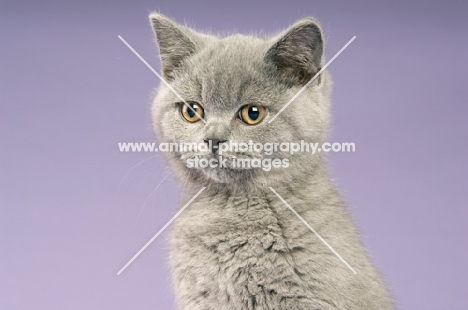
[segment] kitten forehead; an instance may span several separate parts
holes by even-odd
[[[273,80],[265,78],[266,71],[264,59],[264,56],[270,44],[268,41],[255,37],[242,35],[235,35],[223,38],[211,40],[196,54],[188,61],[187,65],[185,78],[196,81],[201,88],[199,93],[201,101],[206,105],[221,108],[234,107],[253,101],[271,101],[272,97],[268,93],[268,88],[272,87]]]

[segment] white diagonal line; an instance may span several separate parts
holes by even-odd
[[[279,114],[283,112],[303,91],[328,67],[335,59],[337,57],[356,39],[356,36],[354,36],[333,58],[328,61],[320,71],[316,73],[312,79],[304,86],[284,105],[282,109],[275,114],[273,118],[268,121],[268,123],[270,123],[277,118]]]
[[[119,35],[118,36],[118,37],[135,55],[153,72],[170,90],[193,112],[205,123],[206,123],[206,121],[183,99],[176,91],[161,75],[157,73],[157,71],[152,68],[139,53],[134,50],[132,46],[128,43]]]
[[[316,236],[337,256],[354,274],[357,274],[357,272],[339,255],[322,237],[304,220],[287,202],[271,187],[269,187],[272,192],[293,212]]]
[[[158,232],[151,240],[147,242],[143,248],[137,253],[136,253],[130,261],[116,274],[119,275],[138,257],[155,239],[173,222],[201,193],[207,187],[203,187],[190,201],[188,201],[186,205],[180,209],[172,219],[160,230]]]

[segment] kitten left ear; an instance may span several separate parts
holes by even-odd
[[[180,66],[187,57],[193,54],[197,51],[196,35],[193,31],[186,27],[179,25],[170,19],[163,15],[158,13],[152,13],[149,17],[158,42],[164,77],[170,80],[173,78],[173,74],[175,69]]]
[[[292,26],[281,35],[265,55],[265,61],[275,66],[282,79],[289,84],[298,85],[304,85],[322,68],[323,56],[323,41],[321,29],[317,21],[311,18],[307,18],[299,21]]]

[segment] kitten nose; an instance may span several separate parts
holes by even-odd
[[[226,142],[226,140],[214,139],[204,139],[204,142],[207,143],[208,147],[211,147],[211,151],[214,153],[216,153],[217,152],[219,148],[219,144],[225,142]]]

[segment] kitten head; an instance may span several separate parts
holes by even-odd
[[[264,38],[238,34],[222,37],[199,33],[187,27],[179,25],[162,15],[155,13],[150,15],[150,20],[155,33],[160,53],[163,76],[169,85],[161,83],[153,103],[152,110],[154,127],[160,142],[206,143],[211,139],[212,145],[234,142],[254,143],[295,142],[302,140],[309,142],[321,142],[325,141],[329,118],[329,90],[330,80],[327,72],[323,72],[286,108],[270,123],[273,118],[323,66],[323,41],[320,25],[312,18],[302,19],[280,34],[272,38]],[[303,178],[312,173],[321,163],[320,156],[307,153],[292,154],[279,150],[270,155],[252,151],[229,150],[222,153],[211,150],[180,150],[166,154],[179,177],[187,177],[202,184],[216,184],[229,187],[238,184],[267,184],[272,187],[275,182],[289,182]],[[271,158],[287,159],[289,167],[272,168],[268,171],[262,168],[232,165],[232,159],[263,159]],[[219,159],[221,155],[227,158],[227,167],[207,168],[187,167],[188,161],[196,158]]]

